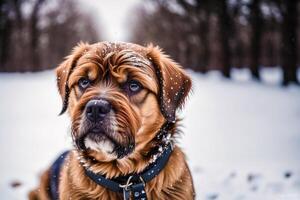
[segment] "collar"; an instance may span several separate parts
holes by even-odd
[[[135,200],[146,200],[147,198],[145,188],[146,183],[150,181],[157,176],[167,163],[171,154],[173,150],[172,142],[169,142],[165,147],[162,152],[153,163],[150,164],[145,170],[140,173],[135,173],[124,176],[119,177],[112,179],[108,179],[103,175],[97,174],[85,167],[85,171],[86,175],[96,183],[112,191],[116,192],[123,193],[123,198],[126,200],[130,199],[131,194]]]

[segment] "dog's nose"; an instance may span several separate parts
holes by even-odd
[[[93,122],[96,122],[103,121],[103,120],[107,114],[111,111],[111,104],[106,100],[102,99],[98,99],[96,100],[91,100],[87,103],[86,108],[86,115],[89,120]]]

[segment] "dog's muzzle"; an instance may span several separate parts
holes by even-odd
[[[104,152],[108,154],[114,155],[119,159],[131,153],[135,146],[134,139],[129,139],[122,141],[122,133],[128,137],[129,133],[117,132],[115,110],[112,103],[107,100],[103,98],[93,98],[86,103],[83,113],[84,117],[81,123],[81,127],[79,136],[75,138],[75,143],[80,150],[84,150],[91,149],[96,151],[100,151]]]
[[[107,100],[103,99],[92,99],[94,100],[90,100],[86,105],[86,111],[85,113],[88,120],[95,123],[103,121],[105,118],[110,112],[112,108],[110,103]]]

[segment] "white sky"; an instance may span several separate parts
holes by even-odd
[[[101,34],[103,40],[116,41],[124,41],[128,40],[129,34],[129,29],[128,27],[130,24],[128,20],[132,18],[132,9],[140,3],[141,3],[141,0],[83,0],[78,0],[82,5],[79,6],[84,10],[91,13],[95,17],[95,21]]]

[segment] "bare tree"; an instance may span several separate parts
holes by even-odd
[[[9,15],[10,9],[7,7],[11,6],[5,1],[0,1],[0,42],[0,65],[3,69],[7,61],[7,54],[6,47],[9,47],[8,42],[10,41],[11,29],[11,22],[12,24],[10,17],[9,19]]]
[[[252,0],[248,1],[240,0],[172,0],[168,1],[158,0],[153,1],[147,1],[152,3],[152,9],[149,10],[145,9],[140,10],[140,15],[135,23],[133,40],[140,43],[153,42],[158,44],[171,53],[173,57],[185,66],[201,72],[205,72],[211,69],[216,69],[220,70],[224,77],[230,77],[232,67],[248,67],[254,79],[260,80],[259,68],[261,65],[266,66],[279,66],[281,61],[284,73],[284,78],[283,85],[292,82],[298,82],[296,74],[297,70],[297,46],[299,46],[297,38],[300,33],[297,24],[299,2],[295,0]]]
[[[40,31],[38,27],[38,24],[40,16],[39,16],[42,5],[45,1],[46,0],[36,0],[33,5],[33,7],[30,18],[30,40],[31,58],[31,67],[34,69],[40,67],[39,53],[38,44],[39,46],[40,35]]]
[[[0,1],[0,9],[1,13],[0,24],[0,71],[36,71],[55,67],[62,58],[68,54],[74,45],[81,41],[85,41],[94,42],[99,40],[99,33],[95,30],[95,26],[93,21],[89,14],[80,11],[76,5],[76,1],[60,0],[51,1],[47,0],[13,0],[9,1]]]
[[[251,32],[251,37],[250,58],[250,70],[252,75],[256,80],[260,80],[259,71],[261,47],[260,46],[263,29],[262,31],[263,24],[263,20],[262,15],[260,8],[260,6],[261,0],[252,0],[249,6],[250,10],[250,14],[249,18],[252,34]]]
[[[288,85],[290,83],[295,83],[299,84],[299,81],[297,79],[297,26],[298,24],[297,19],[298,21],[297,9],[298,1],[296,0],[282,0],[281,3],[281,10],[283,19],[281,35],[282,39],[281,45],[282,61],[283,76],[283,80],[282,84],[284,85]]]
[[[196,0],[192,2],[187,0],[177,0],[178,5],[180,5],[185,11],[185,15],[189,18],[188,20],[190,25],[193,29],[193,31],[199,39],[201,50],[197,50],[200,55],[198,55],[197,71],[204,73],[208,70],[208,68],[210,57],[209,34],[209,18],[211,14],[211,9],[210,7],[211,5],[209,0]]]
[[[40,36],[41,41],[43,42],[41,45],[41,53],[40,55],[42,59],[41,65],[44,69],[49,68],[53,68],[61,61],[63,57],[67,55],[70,51],[79,41],[92,42],[96,42],[100,40],[100,34],[96,31],[94,23],[91,17],[85,13],[79,12],[77,7],[70,1],[62,1],[59,5],[60,10],[55,8],[43,14],[42,18],[47,22],[42,29]]]
[[[5,1],[0,1],[0,69],[5,69],[7,62],[11,59],[10,56],[10,52],[13,51],[12,44],[13,46],[12,42],[14,35],[17,37],[17,41],[19,41],[21,36],[24,24],[23,16],[21,11],[22,7],[26,1],[27,0],[15,0],[9,1],[3,0]]]
[[[228,9],[227,0],[216,0],[217,7],[216,5],[216,7],[219,24],[220,41],[221,57],[221,71],[224,77],[229,78],[230,78],[231,62],[231,55],[229,43],[231,36],[230,36],[232,32],[231,29],[232,29],[231,20]]]

